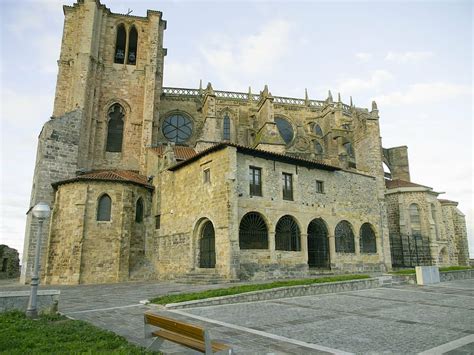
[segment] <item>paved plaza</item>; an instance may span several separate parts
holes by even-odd
[[[151,341],[143,339],[143,312],[148,310],[203,326],[210,330],[212,338],[232,345],[236,353],[292,353],[296,354],[355,353],[442,354],[474,354],[474,279],[440,283],[433,286],[402,286],[374,289],[246,303],[168,311],[153,305],[142,305],[139,301],[161,294],[223,286],[193,286],[170,283],[131,283],[112,285],[61,286],[60,311],[72,318],[86,320],[98,326],[115,332],[140,345],[148,345]],[[165,342],[165,352],[182,353],[184,349]]]

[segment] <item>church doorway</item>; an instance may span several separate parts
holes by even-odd
[[[308,227],[307,233],[308,245],[308,263],[309,267],[320,268],[329,268],[329,251],[328,232],[325,224],[322,219],[318,218],[311,221]]]
[[[214,228],[211,221],[207,221],[203,226],[201,231],[200,246],[200,268],[214,268],[216,260],[215,247],[215,233]]]

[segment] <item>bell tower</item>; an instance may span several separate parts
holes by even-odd
[[[53,113],[51,119],[45,123],[39,137],[30,207],[41,201],[49,203],[54,210],[54,192],[51,184],[57,181],[74,178],[81,172],[100,169],[121,169],[145,172],[145,148],[152,144],[153,126],[158,124],[158,108],[162,89],[164,57],[167,51],[163,47],[163,35],[166,25],[161,12],[148,10],[145,17],[113,13],[98,0],[78,0],[73,6],[64,6],[64,24]],[[26,226],[21,281],[26,283],[31,274],[38,229],[36,221],[28,214]],[[45,265],[47,242],[43,239],[41,264]],[[44,227],[48,230],[47,220]]]
[[[166,51],[163,47],[163,33],[167,25],[159,11],[147,11],[146,17],[118,14],[113,13],[97,0],[79,0],[72,6],[64,6],[65,22],[61,50],[53,117],[59,117],[70,111],[80,109],[83,115],[78,160],[78,167],[86,169],[111,168],[142,170],[143,164],[139,159],[145,146],[151,145],[153,121],[158,121],[156,108],[159,102],[162,87],[164,58]],[[121,125],[117,125],[110,114],[118,107],[124,117]],[[121,146],[113,150],[107,148],[118,145],[109,140],[121,135]]]

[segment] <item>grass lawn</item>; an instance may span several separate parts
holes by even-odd
[[[161,304],[175,303],[209,298],[243,293],[248,292],[271,289],[281,287],[304,285],[353,280],[366,279],[371,277],[367,275],[340,275],[338,276],[327,277],[312,279],[288,280],[262,284],[254,284],[230,287],[204,291],[189,293],[176,294],[158,297],[151,300],[152,303]]]
[[[37,320],[28,319],[22,312],[14,311],[0,314],[0,353],[7,354],[30,354],[53,353],[57,354],[90,353],[145,354],[154,354],[139,347],[129,344],[126,339],[111,332],[100,329],[84,321],[72,320],[62,316],[42,316]]]
[[[441,272],[451,271],[455,271],[471,269],[471,267],[467,266],[450,266],[448,267],[440,267],[439,270]],[[390,274],[401,275],[407,275],[414,274],[416,273],[414,268],[410,269],[407,269],[390,272]]]

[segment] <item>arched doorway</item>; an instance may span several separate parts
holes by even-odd
[[[216,263],[215,244],[215,233],[214,228],[212,222],[208,221],[204,223],[201,231],[200,244],[200,268],[214,268]]]
[[[308,227],[307,233],[308,245],[308,263],[309,267],[329,268],[329,253],[328,232],[325,224],[322,219],[318,218],[311,221]]]

